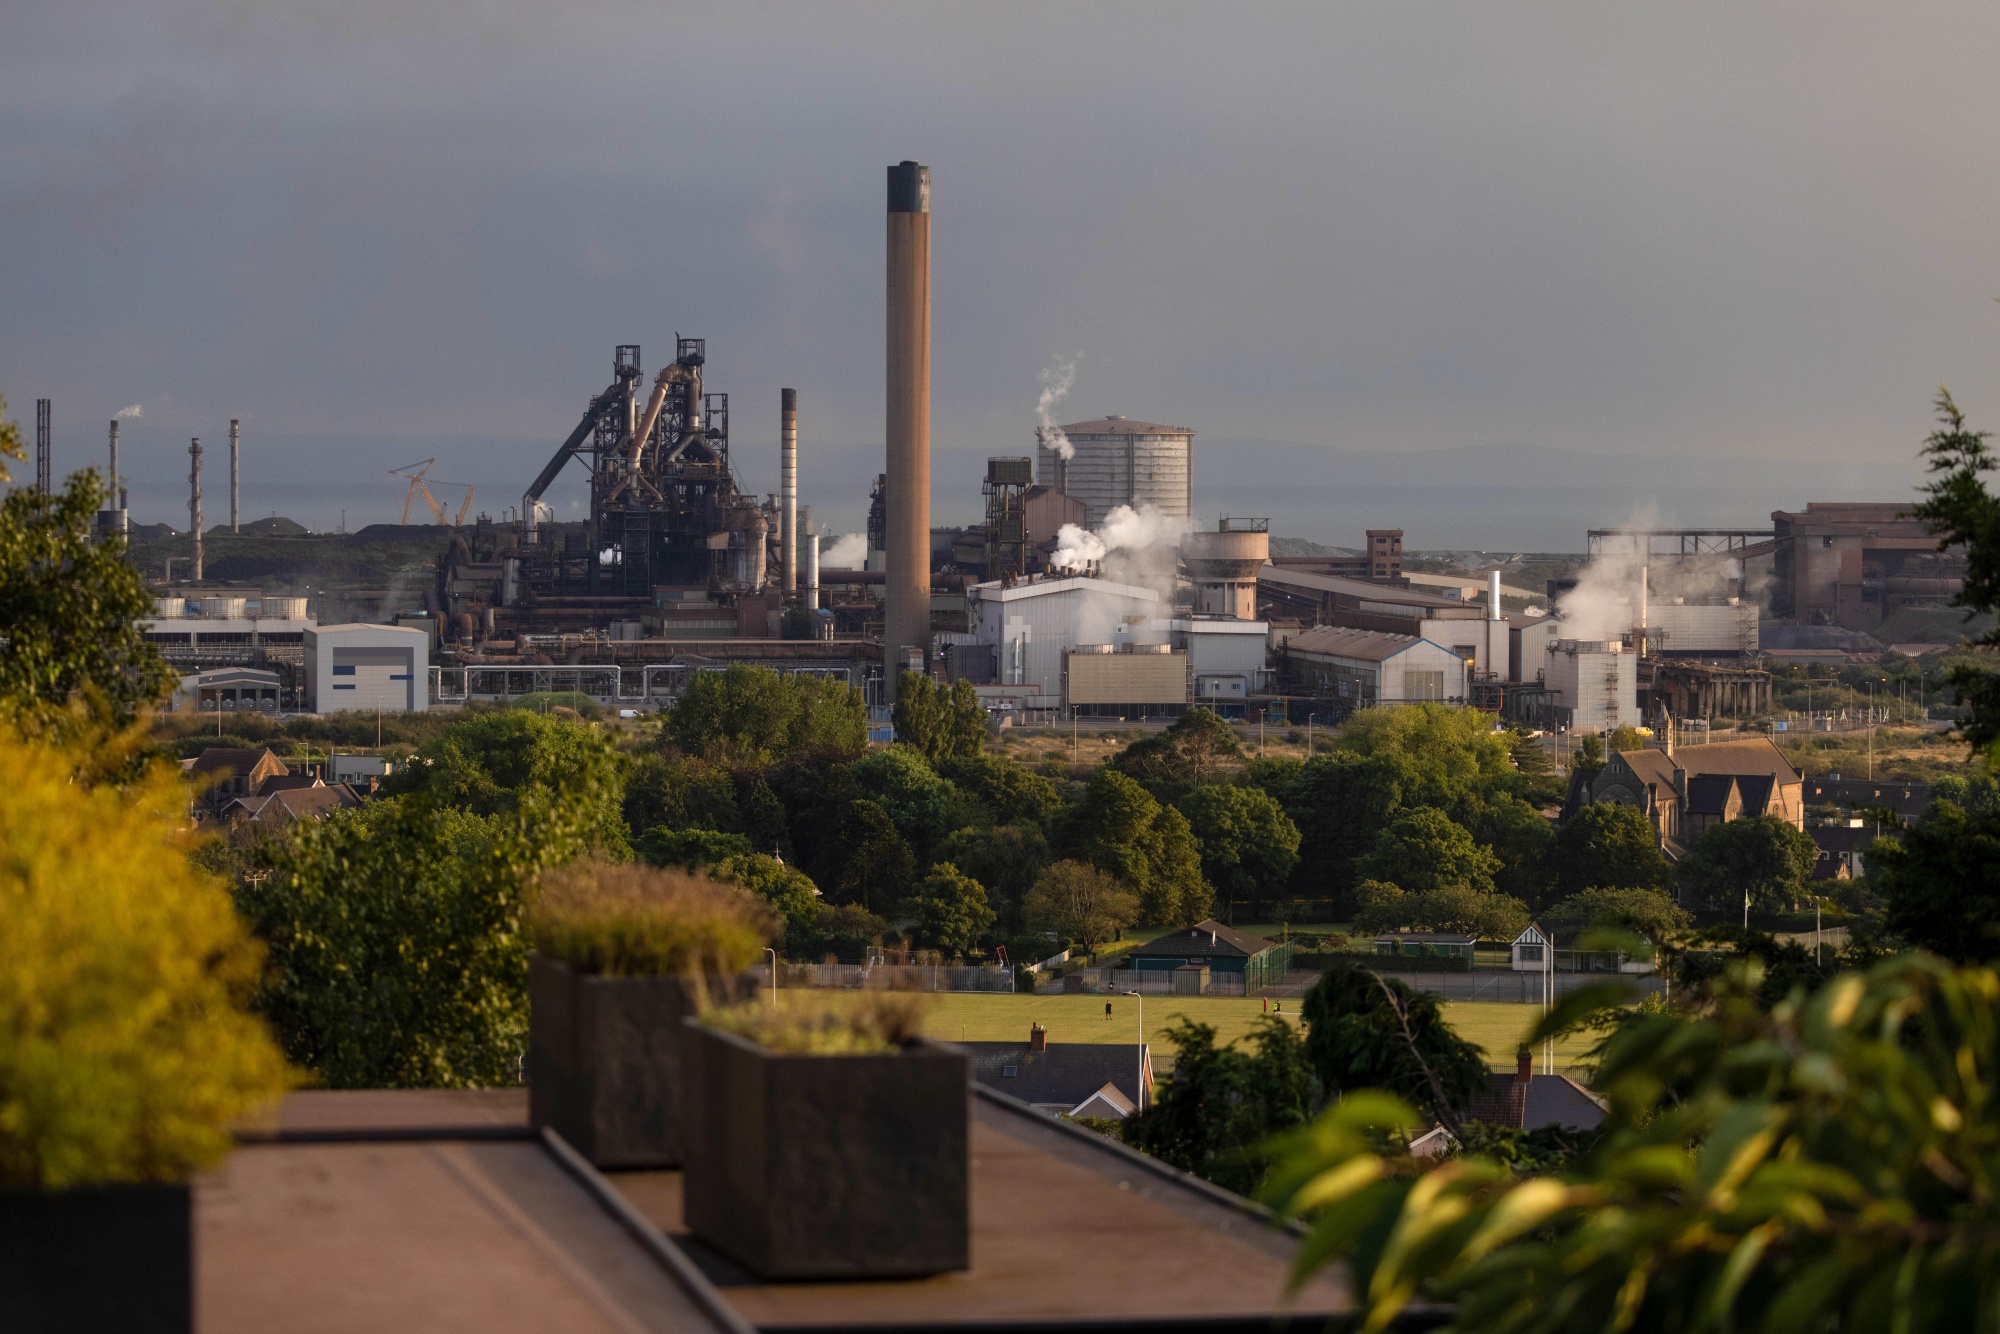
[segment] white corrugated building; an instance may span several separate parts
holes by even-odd
[[[1194,701],[1204,703],[1244,702],[1261,688],[1267,675],[1268,622],[1216,616],[1198,616],[1173,620],[1171,624],[1171,644],[1187,654]]]
[[[1463,703],[1467,693],[1466,663],[1459,655],[1429,639],[1387,632],[1324,626],[1276,633],[1274,647],[1283,655],[1285,673],[1292,686],[1351,702],[1355,707],[1422,702]]]
[[[1637,653],[1616,641],[1584,641],[1561,639],[1549,644],[1545,683],[1558,697],[1562,708],[1569,710],[1569,726],[1574,731],[1596,733],[1622,726],[1640,726],[1643,720],[1637,702]]]
[[[316,713],[348,711],[419,712],[428,710],[429,636],[419,629],[359,623],[311,627],[304,632],[305,707]]]
[[[994,647],[994,679],[997,685],[1016,688],[1026,708],[1058,707],[1063,693],[1064,654],[1082,645],[1147,643],[1166,644],[1170,635],[1159,594],[1150,589],[1083,577],[1031,579],[1006,586],[997,581],[975,585],[967,592],[970,630],[981,643]]]

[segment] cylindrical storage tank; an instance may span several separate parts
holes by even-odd
[[[163,619],[180,619],[186,616],[186,599],[182,597],[160,597],[155,600],[155,617]]]
[[[266,619],[282,619],[297,620],[304,619],[307,613],[307,599],[303,597],[265,597],[262,601],[262,616]]]
[[[1074,455],[1064,463],[1055,433],[1043,432],[1038,445],[1038,478],[1046,484],[1056,484],[1085,506],[1088,528],[1098,529],[1112,510],[1124,504],[1136,509],[1149,503],[1171,517],[1191,518],[1191,451],[1194,429],[1139,421],[1115,415],[1059,428]]]
[[[1182,540],[1180,554],[1194,588],[1196,613],[1250,620],[1256,617],[1257,575],[1269,558],[1268,523],[1264,521],[1225,520],[1221,531],[1188,533]]]
[[[203,614],[210,619],[242,619],[246,617],[247,599],[243,597],[207,597],[200,600]]]

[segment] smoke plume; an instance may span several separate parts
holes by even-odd
[[[1037,408],[1039,426],[1038,438],[1064,461],[1073,459],[1075,451],[1061,427],[1054,422],[1052,410],[1067,398],[1075,380],[1080,353],[1075,357],[1060,360],[1040,373],[1042,387]]]
[[[1732,581],[1743,578],[1743,562],[1725,557],[1684,562],[1666,554],[1648,554],[1646,538],[1636,537],[1623,541],[1608,535],[1600,540],[1600,549],[1579,574],[1576,588],[1562,595],[1556,610],[1562,621],[1561,637],[1583,641],[1610,641],[1622,638],[1637,625],[1643,570],[1650,604],[1657,607],[1679,599],[1694,603],[1730,595]],[[1624,526],[1639,530],[1671,528],[1652,509],[1636,513]]]
[[[136,419],[142,417],[142,404],[133,404],[121,409],[114,414],[115,418],[129,418]]]
[[[822,569],[858,569],[864,566],[867,552],[865,535],[858,533],[848,533],[841,536],[821,552],[819,562]]]

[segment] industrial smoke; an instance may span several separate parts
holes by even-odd
[[[1641,624],[1642,592],[1655,606],[1681,599],[1691,603],[1728,596],[1745,573],[1741,560],[1715,559],[1682,562],[1669,555],[1650,555],[1645,537],[1635,536],[1622,543],[1608,536],[1600,540],[1599,550],[1578,575],[1576,587],[1562,595],[1555,612],[1563,619],[1562,638],[1583,641],[1616,641]],[[1624,526],[1639,530],[1667,528],[1656,513],[1648,508],[1634,515]]]
[[[142,405],[134,404],[121,409],[114,414],[114,418],[131,418],[136,419],[142,417]]]
[[[865,565],[867,546],[865,535],[860,533],[848,533],[842,535],[830,545],[822,549],[819,558],[819,564],[822,569],[860,569]]]
[[[1066,398],[1074,384],[1078,362],[1081,356],[1080,352],[1076,357],[1065,360],[1059,359],[1054,365],[1043,370],[1040,377],[1042,386],[1037,409],[1039,427],[1038,438],[1066,462],[1074,458],[1075,451],[1061,427],[1055,423],[1052,410]]]

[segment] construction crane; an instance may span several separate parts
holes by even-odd
[[[430,491],[425,479],[435,464],[435,457],[402,468],[390,470],[390,475],[407,479],[409,483],[403,506],[401,524],[408,525],[411,505],[420,493],[434,517],[434,522],[440,526],[462,526],[474,495],[474,485],[440,480],[440,486],[466,486],[465,496],[454,521],[447,519],[446,512]]]

